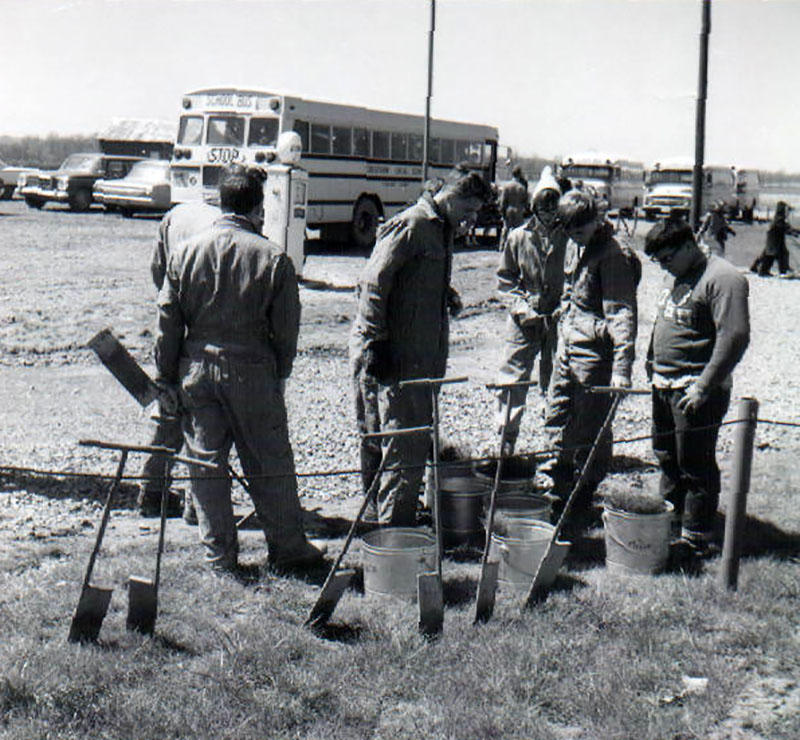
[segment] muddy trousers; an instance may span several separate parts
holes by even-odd
[[[720,424],[728,409],[730,401],[730,389],[717,389],[711,392],[707,401],[695,412],[687,415],[676,406],[685,391],[654,389],[652,399],[652,419],[653,449],[661,468],[660,490],[664,498],[672,502],[676,512],[682,515],[682,527],[688,538],[708,539],[711,534],[718,505],[720,489],[720,473],[716,460],[716,447]]]
[[[557,322],[543,318],[520,327],[517,317],[509,315],[506,324],[506,333],[503,362],[498,373],[497,384],[530,381],[535,359],[539,356],[539,387],[542,394],[546,394],[553,368],[553,361],[557,340]],[[525,410],[528,388],[516,388],[511,391],[510,415],[505,438],[513,447],[518,437],[523,415]],[[497,426],[499,430],[505,418],[505,398],[508,391],[499,391],[498,398]]]
[[[361,446],[362,480],[365,490],[369,486],[382,459],[386,457],[385,471],[382,476],[372,515],[382,523],[398,526],[414,526],[416,522],[416,509],[431,443],[431,435],[422,433],[394,438],[389,448],[389,441],[366,440]],[[360,433],[382,430],[386,431],[432,424],[432,411],[430,391],[427,387],[414,387],[399,389],[396,385],[384,386],[368,375],[356,364],[353,369],[357,422]]]
[[[588,392],[588,386],[578,381],[565,362],[559,360],[556,364],[548,395],[545,423],[545,433],[549,447],[556,451],[554,456],[541,467],[553,479],[553,486],[550,493],[563,502],[569,495],[607,416],[612,400],[611,394],[596,394]],[[596,454],[583,486],[576,494],[572,510],[578,515],[590,507],[594,493],[606,475],[612,458],[612,430],[611,425],[600,440]],[[598,377],[595,384],[607,385],[610,380]]]
[[[206,561],[218,567],[229,568],[237,565],[238,541],[231,499],[231,483],[225,469],[231,449],[234,445],[250,489],[250,494],[270,548],[270,558],[299,549],[305,544],[292,449],[289,440],[285,403],[270,365],[262,362],[247,362],[204,351],[201,356],[181,359],[181,400],[185,410],[184,435],[189,455],[220,466],[220,473],[192,467],[192,491],[197,508],[200,540],[205,547]]]

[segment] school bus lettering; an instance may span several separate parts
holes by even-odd
[[[209,163],[228,164],[242,160],[242,154],[240,150],[236,148],[220,147],[213,147],[208,150],[208,159]]]

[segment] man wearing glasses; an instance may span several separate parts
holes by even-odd
[[[707,257],[698,246],[688,223],[680,219],[668,219],[655,225],[646,236],[644,252],[671,275],[660,297],[646,362],[647,372],[652,384],[653,447],[661,467],[660,491],[682,517],[681,539],[695,554],[710,555],[714,521],[720,493],[720,474],[715,455],[719,426],[729,406],[732,382],[732,371],[741,359],[749,343],[748,285],[746,279],[725,259],[712,255]]]

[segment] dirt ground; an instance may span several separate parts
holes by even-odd
[[[84,345],[100,329],[109,325],[141,362],[151,369],[155,293],[149,278],[149,259],[159,220],[151,218],[126,219],[96,211],[78,215],[56,207],[34,212],[19,201],[0,202],[0,254],[3,266],[0,299],[0,571],[20,566],[50,541],[58,551],[68,550],[74,537],[87,537],[96,523],[106,482],[96,476],[114,473],[115,455],[77,444],[83,437],[146,444],[149,433],[149,419]],[[290,430],[305,508],[347,515],[356,505],[358,459],[347,366],[347,338],[355,306],[352,289],[366,258],[310,244],[301,293],[303,311],[299,355],[287,390]],[[800,280],[759,277],[749,275],[753,341],[735,376],[734,397],[754,397],[760,402],[749,509],[761,532],[779,533],[781,541],[797,543],[800,536],[800,482],[796,462],[800,446],[800,349],[795,326],[800,302]],[[442,437],[477,457],[497,452],[493,398],[484,386],[494,380],[500,357],[505,314],[494,293],[495,251],[465,249],[455,256],[453,282],[463,296],[465,310],[452,324],[449,375],[468,375],[469,382],[446,387],[441,399]],[[658,476],[649,444],[649,409],[646,397],[633,397],[623,402],[614,424],[616,467],[605,485],[627,487],[651,486]],[[640,318],[634,386],[645,386],[643,363],[662,273],[645,258],[639,294]],[[140,459],[133,456],[126,472],[130,476],[113,522],[120,532],[134,537],[149,526],[132,511]],[[766,224],[739,225],[729,248],[730,261],[744,269],[763,245]],[[523,453],[545,448],[539,430],[542,402],[533,391],[518,446]],[[727,491],[731,469],[735,427],[726,426],[720,438],[720,460]],[[181,523],[173,528],[174,536],[193,538],[195,532]],[[648,224],[638,223],[633,241],[640,247]]]

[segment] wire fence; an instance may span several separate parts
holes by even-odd
[[[0,465],[0,473],[12,476],[27,475],[46,478],[64,478],[102,480],[114,479],[114,475],[105,473],[39,469],[39,468],[4,465]],[[572,447],[556,447],[518,453],[514,457],[530,460],[546,459],[559,453],[588,451],[591,445],[581,445]],[[328,478],[361,475],[361,468],[343,468],[339,469],[316,471],[298,471],[293,474],[298,478]],[[450,462],[470,463],[474,465],[498,461],[497,455],[478,457],[465,457],[451,461],[440,460],[440,465],[445,465]],[[732,419],[713,425],[690,427],[685,431],[699,431],[750,422],[748,419]],[[800,428],[800,422],[757,418],[756,422],[761,425]],[[628,444],[655,439],[651,433],[638,436],[613,439],[611,444],[618,445]],[[288,477],[285,473],[249,475],[248,480],[274,479]],[[124,475],[121,480],[132,481],[152,480],[151,476],[137,475]],[[192,476],[186,475],[182,476],[170,475],[173,481],[190,481]],[[419,466],[389,466],[386,470],[397,471]],[[218,476],[206,475],[206,478],[228,478],[227,472]]]

